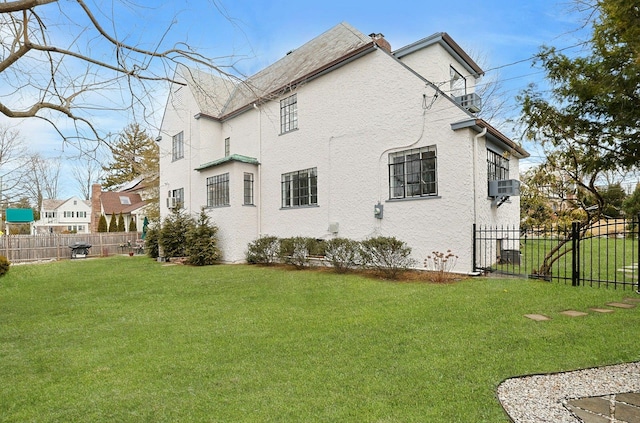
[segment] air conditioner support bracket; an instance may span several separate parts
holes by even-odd
[[[509,196],[501,196],[497,197],[494,197],[494,198],[491,204],[493,208],[494,207],[497,208],[499,207],[509,199]]]

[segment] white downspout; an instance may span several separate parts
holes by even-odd
[[[481,132],[474,136],[473,153],[473,216],[473,223],[477,223],[477,185],[477,147],[479,139],[480,138],[486,135],[487,131],[487,127],[484,127]]]

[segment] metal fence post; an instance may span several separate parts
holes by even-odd
[[[473,241],[472,248],[472,272],[475,272],[477,263],[476,260],[477,245],[476,235],[477,237],[476,228],[476,223],[473,223],[472,228],[473,233],[472,238],[472,243]]]
[[[580,271],[579,267],[580,263],[579,256],[579,241],[580,233],[579,229],[581,223],[573,221],[572,224],[572,286],[580,286]]]
[[[640,294],[640,213],[635,217],[637,218],[636,225],[636,231],[637,229],[636,238],[636,245],[637,259],[636,263],[635,272],[636,276],[638,279],[637,291],[636,292]]]

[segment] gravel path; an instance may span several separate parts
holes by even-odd
[[[569,411],[564,406],[569,399],[598,396],[616,393],[640,392],[640,362],[631,363],[553,374],[528,376],[509,379],[500,384],[497,391],[498,398],[507,413],[515,423],[575,423],[580,421]]]

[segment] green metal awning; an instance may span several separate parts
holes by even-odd
[[[225,163],[236,161],[237,162],[247,163],[248,164],[259,165],[258,159],[250,157],[236,154],[232,154],[232,155],[213,161],[203,164],[193,170],[200,171],[213,167],[221,165]]]
[[[34,221],[33,209],[20,209],[14,208],[16,209],[6,209],[6,217],[5,221],[8,223],[29,223]]]

